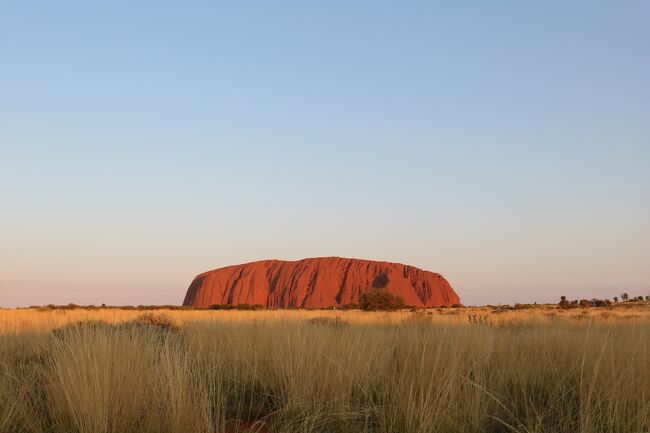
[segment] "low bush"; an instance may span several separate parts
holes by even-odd
[[[591,301],[584,299],[583,299],[579,301],[579,306],[584,308],[593,306],[593,304]]]
[[[139,325],[151,326],[165,330],[177,330],[178,326],[174,320],[169,316],[165,314],[159,314],[147,313],[138,317],[131,322],[132,324]]]
[[[208,307],[209,310],[261,310],[265,307],[260,304],[250,304],[244,303],[242,304],[213,304]]]
[[[394,294],[387,289],[383,288],[370,290],[359,297],[359,308],[365,311],[388,311],[402,309],[406,307],[403,298]]]

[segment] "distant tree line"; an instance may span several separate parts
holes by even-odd
[[[566,296],[561,296],[560,301],[558,304],[561,308],[576,308],[580,307],[584,308],[589,307],[611,307],[614,305],[619,303],[619,297],[614,295],[613,302],[608,299],[585,299],[569,301]],[[638,296],[630,298],[629,293],[625,292],[620,295],[621,303],[633,303],[650,302],[650,296]]]

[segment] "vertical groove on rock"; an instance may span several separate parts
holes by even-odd
[[[312,272],[312,274],[305,295],[302,301],[301,306],[304,307],[312,294],[313,294],[316,283],[318,276],[319,271],[317,269]]]
[[[352,259],[346,263],[345,268],[343,272],[343,277],[342,277],[338,292],[335,299],[339,305],[343,302],[341,301],[345,288],[345,287],[350,269],[353,263]]]
[[[245,269],[244,267],[241,267],[238,275],[235,279],[230,285],[230,289],[228,297],[228,304],[232,304],[236,288],[238,283],[241,279]]]

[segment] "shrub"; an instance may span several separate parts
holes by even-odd
[[[250,304],[245,303],[241,304],[213,304],[208,307],[209,310],[260,310],[265,308],[260,304]]]
[[[209,310],[230,310],[234,309],[234,305],[228,304],[213,304],[208,307]]]
[[[592,303],[595,307],[606,307],[610,305],[612,303],[607,299],[603,300],[599,299],[594,299],[593,298]]]
[[[562,308],[569,308],[570,303],[569,302],[566,297],[567,296],[561,296],[561,299],[559,303],[557,304]]]
[[[264,308],[261,304],[252,304],[242,303],[244,304],[239,304],[235,306],[235,309],[242,310],[260,310]]]
[[[52,330],[52,335],[58,339],[63,340],[69,332],[74,331],[79,331],[83,330],[88,331],[97,331],[101,329],[108,329],[113,328],[116,326],[100,320],[85,320],[83,321],[79,321],[66,324],[59,328]]]
[[[387,311],[405,308],[405,304],[403,298],[390,292],[390,291],[384,288],[370,290],[359,297],[359,306],[362,310],[369,311]]]
[[[138,317],[131,322],[136,325],[152,326],[158,328],[165,330],[177,330],[178,327],[172,318],[165,314],[161,314],[147,313]]]

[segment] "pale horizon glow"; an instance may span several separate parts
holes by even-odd
[[[650,6],[646,1],[626,1],[462,3],[400,2],[292,2],[213,4],[206,2],[4,2],[0,7],[0,307],[74,303],[99,305],[180,304],[193,277],[206,270],[255,260],[339,256],[405,263],[444,275],[467,305],[525,302],[556,302],[562,294],[572,299],[650,294],[650,25]]]

